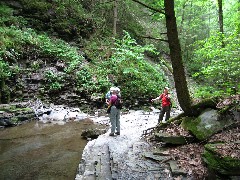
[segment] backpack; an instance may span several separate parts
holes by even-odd
[[[115,102],[114,101],[114,105],[115,105],[117,109],[122,109],[122,103],[120,97],[119,96]]]

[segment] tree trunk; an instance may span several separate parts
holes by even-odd
[[[182,60],[181,50],[180,43],[178,38],[178,34],[176,20],[174,9],[174,0],[164,0],[165,13],[167,32],[167,37],[168,37],[170,53],[173,70],[173,74],[175,85],[177,95],[179,103],[182,109],[185,113],[187,115],[193,115],[193,112],[191,106],[191,101],[188,89],[187,84],[184,68]]]
[[[114,16],[113,29],[113,37],[116,37],[116,33],[117,29],[116,31],[117,27],[117,0],[114,0]]]
[[[221,35],[222,47],[224,47],[223,34],[224,33],[223,28],[223,13],[222,4],[222,0],[218,0],[218,8],[219,22],[219,26]]]
[[[182,7],[182,16],[181,14],[182,18],[181,21],[179,34],[181,34],[183,29],[183,24],[185,20],[185,9],[187,1],[188,0],[185,0]]]

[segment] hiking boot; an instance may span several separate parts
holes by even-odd
[[[120,132],[116,132],[116,135],[120,135]]]
[[[114,136],[114,133],[110,133],[109,136]]]

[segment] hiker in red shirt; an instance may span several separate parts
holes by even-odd
[[[170,94],[168,92],[169,88],[165,87],[163,92],[160,96],[156,98],[151,100],[153,103],[153,101],[161,99],[162,101],[162,106],[158,121],[159,124],[163,119],[164,114],[166,113],[165,121],[167,121],[170,117],[171,103],[170,98]]]

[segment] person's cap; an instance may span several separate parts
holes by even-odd
[[[115,91],[120,92],[120,90],[117,86],[115,89]]]
[[[170,88],[166,87],[163,89],[170,90],[168,89]]]
[[[116,89],[113,87],[112,87],[110,88],[110,92],[112,92]]]

